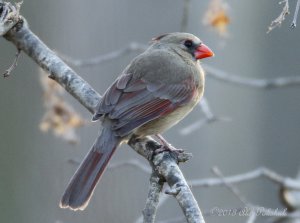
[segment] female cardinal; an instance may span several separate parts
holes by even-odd
[[[99,136],[72,178],[60,202],[60,207],[75,210],[84,210],[87,205],[93,193],[95,187],[117,147],[122,143],[127,141],[133,136],[138,138],[150,135],[158,135],[177,123],[187,115],[201,99],[204,89],[204,74],[197,60],[213,56],[213,52],[194,35],[187,33],[170,33],[159,36],[153,39],[151,45],[146,51],[135,58],[125,69],[112,85],[108,88],[98,106],[92,120],[95,121],[101,119],[103,127]]]

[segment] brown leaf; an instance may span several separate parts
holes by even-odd
[[[41,83],[43,88],[43,92],[44,106],[46,111],[43,117],[39,126],[41,131],[46,132],[51,131],[57,136],[71,143],[76,143],[79,141],[76,133],[76,129],[83,126],[87,123],[77,112],[75,112],[71,105],[66,102],[63,97],[65,91],[56,82],[49,78],[43,73],[41,76]]]
[[[223,0],[211,0],[207,10],[204,16],[203,21],[204,24],[213,28],[220,36],[224,37],[228,36],[228,26],[230,23],[230,18],[228,14],[228,4]]]

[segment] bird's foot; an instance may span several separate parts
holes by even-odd
[[[159,134],[157,135],[156,136],[161,144],[161,147],[155,150],[155,154],[161,153],[167,151],[176,153],[176,155],[180,155],[179,154],[184,152],[184,150],[182,149],[178,149],[174,147],[169,143],[160,135]]]
[[[176,153],[176,155],[178,155],[184,152],[184,150],[182,149],[178,149],[169,144],[168,146],[164,145],[161,145],[161,147],[155,150],[155,154],[158,154],[166,151]]]

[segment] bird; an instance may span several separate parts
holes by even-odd
[[[60,208],[68,208],[72,210],[84,210],[87,206],[98,182],[115,151],[122,143],[126,143],[133,137],[140,138],[151,135],[158,136],[159,140],[163,140],[160,134],[176,124],[188,114],[198,103],[203,96],[205,79],[204,72],[200,65],[199,60],[209,57],[214,55],[213,51],[194,35],[189,33],[174,32],[160,35],[152,39],[148,48],[142,53],[133,59],[120,75],[105,92],[99,103],[93,116],[92,121],[101,121],[102,128],[98,136],[90,150],[71,179],[64,193],[60,202]]]

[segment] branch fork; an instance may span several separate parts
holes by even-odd
[[[168,151],[161,152],[156,154],[155,151],[160,149],[161,145],[159,144],[150,137],[148,137],[137,139],[133,137],[128,143],[135,151],[146,158],[149,162],[152,167],[152,174],[150,178],[150,185],[147,202],[143,213],[152,213],[155,217],[158,201],[156,200],[149,201],[149,195],[150,191],[156,191],[154,196],[152,192],[152,197],[158,198],[160,193],[162,192],[163,183],[166,181],[171,189],[166,191],[171,193],[169,194],[174,196],[179,204],[186,218],[187,222],[192,223],[203,223],[205,222],[196,200],[193,195],[188,184],[185,179],[181,171],[178,166],[178,162],[184,162],[191,158],[191,154],[183,152],[181,153],[176,152]],[[144,214],[144,222],[154,222],[154,218],[147,219]],[[154,181],[153,176],[157,176],[156,181]],[[153,187],[157,189],[159,187],[159,190],[154,190]],[[161,179],[158,182],[157,179]]]

